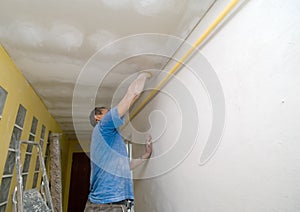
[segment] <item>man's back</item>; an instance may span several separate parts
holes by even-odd
[[[92,203],[101,204],[120,201],[126,199],[134,199],[133,193],[129,162],[127,155],[126,145],[118,131],[117,128],[123,124],[123,120],[119,116],[117,108],[114,108],[107,113],[104,117],[95,127],[92,134],[91,151],[91,175],[89,199]]]

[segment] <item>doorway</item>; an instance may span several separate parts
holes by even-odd
[[[86,153],[73,153],[72,158],[71,178],[70,183],[69,197],[68,204],[68,212],[83,212],[85,207],[89,192],[90,168],[90,159]]]

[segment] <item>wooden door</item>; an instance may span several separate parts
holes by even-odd
[[[68,207],[68,212],[83,212],[85,207],[89,192],[90,168],[90,160],[86,153],[73,153],[72,160],[72,164],[71,177],[69,194]]]

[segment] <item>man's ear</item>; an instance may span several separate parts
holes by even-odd
[[[96,121],[95,114],[95,110],[94,110],[92,111],[91,112],[89,117],[90,121],[90,123],[94,128],[96,126],[97,122]]]

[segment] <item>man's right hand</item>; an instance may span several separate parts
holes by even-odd
[[[141,157],[144,159],[149,159],[152,153],[152,139],[151,135],[149,135],[146,142],[146,149],[145,154]]]

